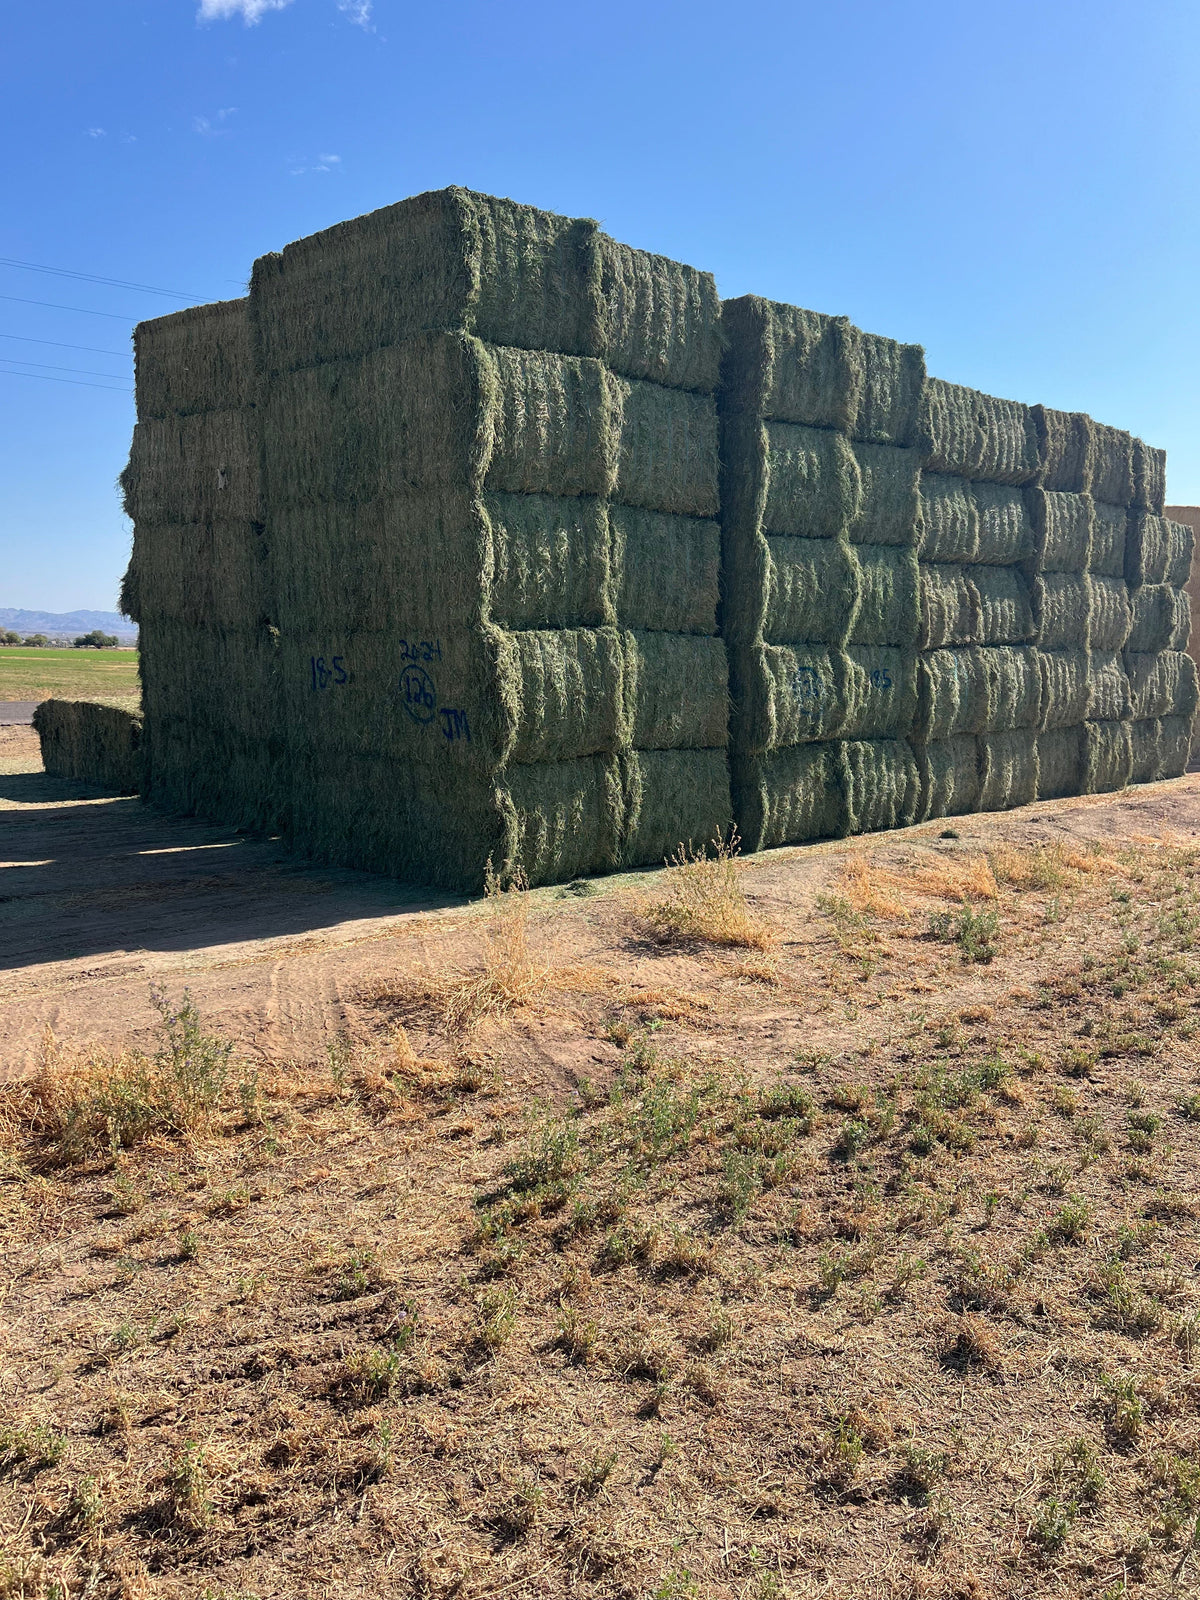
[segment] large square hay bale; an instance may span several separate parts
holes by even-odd
[[[1164,508],[1165,490],[1166,450],[1149,446],[1139,439],[1133,439],[1133,490],[1132,505],[1154,514],[1161,514]]]
[[[982,644],[1020,644],[1032,641],[1036,637],[1029,581],[1019,568],[976,565],[970,569],[970,577],[979,598],[979,623],[976,637]]]
[[[1158,652],[1125,652],[1124,663],[1130,688],[1131,716],[1138,720],[1176,716],[1193,717],[1197,708],[1197,669],[1191,657],[1184,652],[1163,650]]]
[[[1087,414],[1058,411],[1036,404],[1032,410],[1038,437],[1041,462],[1041,482],[1046,490],[1082,494],[1090,490],[1094,469],[1095,445],[1094,424]]]
[[[1087,716],[1091,692],[1089,652],[1084,648],[1071,649],[1037,650],[1038,662],[1042,685],[1042,703],[1041,724],[1044,729],[1053,730],[1069,728],[1082,723]]]
[[[1038,799],[1057,799],[1081,793],[1085,775],[1086,737],[1084,723],[1079,723],[1065,727],[1050,729],[1039,734],[1037,743],[1038,753]]]
[[[1037,797],[1039,776],[1038,745],[1039,735],[1032,729],[982,735],[979,740],[981,775],[979,806],[980,811],[1007,809],[1034,801]]]
[[[1031,407],[937,379],[927,379],[923,391],[918,437],[928,471],[1019,486],[1035,482],[1041,470],[1037,428]]]
[[[1125,579],[1130,586],[1165,583],[1173,542],[1171,531],[1172,524],[1164,517],[1143,511],[1132,511],[1128,517],[1125,551]]]
[[[134,330],[135,380],[138,420],[142,421],[182,416],[211,411],[241,411],[253,401],[253,375],[249,343],[248,299],[244,298],[204,305],[139,323]]]
[[[138,794],[143,782],[143,759],[141,750],[142,718],[138,711],[119,704],[49,698],[39,704],[33,713],[33,726],[38,735],[43,766],[48,774],[55,777],[82,781],[124,794]]]
[[[917,695],[912,738],[922,744],[942,743],[960,735],[980,733],[987,727],[989,715],[989,676],[982,651],[978,647],[937,649],[922,652],[917,659]]]
[[[1032,580],[1032,603],[1037,642],[1040,648],[1047,650],[1087,649],[1092,612],[1093,594],[1086,573],[1046,572]]]
[[[1033,562],[1043,572],[1077,573],[1086,569],[1090,562],[1095,511],[1092,499],[1088,494],[1054,491],[1034,486],[1025,490],[1025,494],[1034,531]]]
[[[1115,792],[1124,788],[1130,783],[1133,761],[1133,750],[1129,722],[1125,720],[1089,721],[1084,725],[1084,765],[1081,793]]]
[[[1091,491],[1095,500],[1114,507],[1127,508],[1132,504],[1134,492],[1133,461],[1133,439],[1128,432],[1107,425],[1093,423],[1094,457]]]
[[[1035,536],[1032,520],[1022,491],[1006,485],[981,482],[971,485],[978,522],[978,536],[974,560],[979,563],[995,565],[1010,565],[1028,561],[1035,551]]]
[[[768,588],[763,628],[764,637],[772,643],[805,643],[844,644],[859,616],[864,585],[862,565],[854,548],[843,538],[798,538],[769,535],[766,540],[769,554]],[[880,596],[872,594],[873,603],[878,605]]]
[[[1089,651],[1089,688],[1088,719],[1100,723],[1129,719],[1132,713],[1131,692],[1121,651],[1095,650]]]
[[[1094,513],[1089,570],[1098,575],[1120,578],[1125,576],[1127,515],[1123,508],[1102,502],[1097,499],[1094,503]]]
[[[1130,591],[1131,625],[1125,648],[1134,652],[1186,649],[1190,634],[1191,616],[1189,596],[1167,584],[1146,584]]]
[[[858,602],[849,631],[850,643],[860,645],[890,645],[912,650],[917,644],[920,622],[920,570],[915,547],[890,544],[857,544],[852,547],[859,574]]]
[[[977,503],[970,484],[963,477],[923,471],[920,480],[920,538],[918,547],[920,558],[927,562],[971,562],[975,561],[979,540],[979,520]]]
[[[979,741],[973,735],[960,735],[928,744],[914,744],[913,749],[919,773],[920,795],[916,820],[922,821],[941,817],[966,814],[980,809],[981,781]]]

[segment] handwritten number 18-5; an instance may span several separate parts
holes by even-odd
[[[344,666],[344,657],[335,654],[328,664],[323,656],[310,657],[311,688],[315,691],[323,690],[331,686],[340,686],[349,682],[349,675]]]

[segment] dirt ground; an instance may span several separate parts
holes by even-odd
[[[2,1200],[8,1241],[0,1418],[0,1595],[523,1597],[1071,1596],[1194,1594],[1200,1505],[1200,1149],[1200,970],[1200,778],[766,854],[736,869],[758,937],[738,946],[660,935],[677,877],[647,872],[475,905],[293,860],[277,846],[50,782],[12,729],[0,736],[0,1034],[9,1081]],[[114,1141],[133,1062],[166,1049],[150,983],[196,1002],[214,1062],[228,1040],[239,1083],[205,1122]]]

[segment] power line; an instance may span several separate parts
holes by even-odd
[[[6,295],[0,295],[0,300],[80,313],[104,317],[129,323],[132,319],[126,315],[97,311],[85,308],[66,306],[56,303],[44,302]]]
[[[88,382],[82,379],[53,377],[47,374],[15,372],[0,367],[0,375],[17,376],[38,379],[42,381],[53,381],[80,386],[87,386],[105,390],[107,392],[130,394],[134,393],[133,389],[117,388],[111,385]]]
[[[92,353],[97,353],[120,359],[126,359],[130,355],[130,351],[116,352],[100,349],[96,347],[84,347],[68,343],[35,338],[31,336],[21,336],[8,333],[0,333],[0,339],[17,340],[21,342],[32,342],[40,344]]]
[[[164,296],[175,299],[203,303],[203,298],[189,294],[121,280],[116,280],[68,269],[61,269],[28,263],[8,258],[0,258],[0,266],[4,266],[59,276],[67,278]]]
[[[109,378],[120,382],[124,378],[125,374],[110,374],[96,373],[88,369],[78,369],[28,361],[21,358],[12,358],[0,357],[0,363],[11,365],[31,366],[51,371],[75,373],[82,376]]]

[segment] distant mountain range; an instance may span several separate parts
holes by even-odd
[[[0,607],[0,630],[9,630],[25,634],[40,633],[73,636],[99,629],[125,640],[136,641],[138,627],[127,618],[114,611],[80,610],[59,614],[26,609]]]

